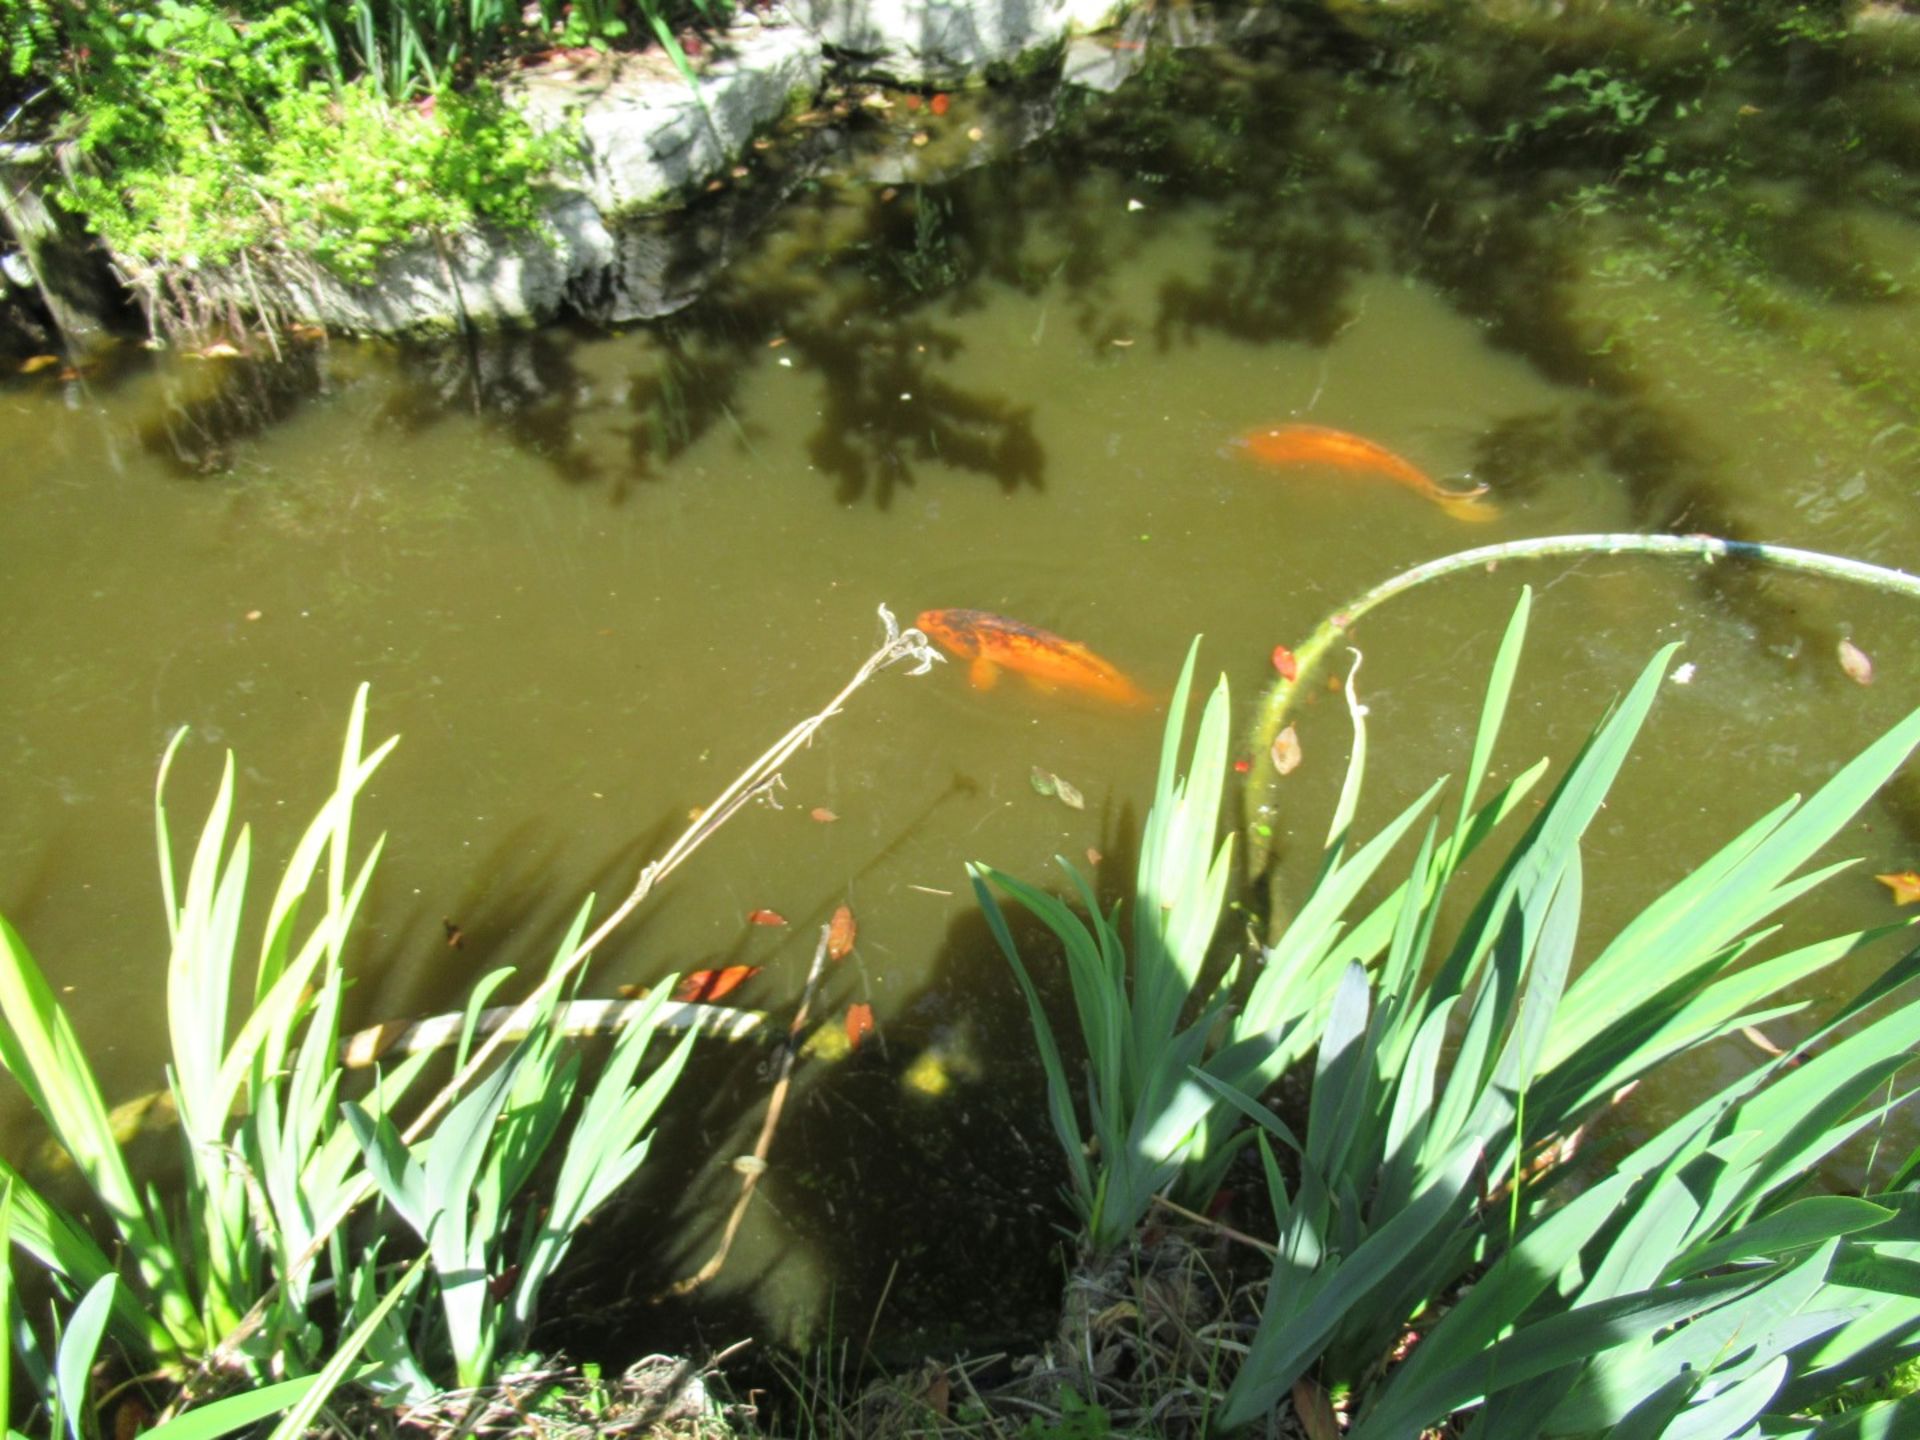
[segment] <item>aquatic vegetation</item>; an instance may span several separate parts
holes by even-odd
[[[1060,859],[1089,915],[1086,921],[1048,893],[984,865],[970,864],[971,882],[989,926],[1023,990],[1045,1071],[1051,1121],[1069,1168],[1071,1197],[1095,1253],[1106,1253],[1130,1239],[1156,1194],[1179,1182],[1208,1138],[1202,1122],[1218,1103],[1188,1075],[1189,1067],[1202,1062],[1234,974],[1203,985],[1202,972],[1225,895],[1233,846],[1230,835],[1212,846],[1225,768],[1229,713],[1224,676],[1209,697],[1195,742],[1191,769],[1184,779],[1175,774],[1197,643],[1175,688],[1163,743],[1159,778],[1141,845],[1131,948],[1122,941],[1118,910],[1105,915],[1079,869]],[[1005,892],[1042,920],[1064,946],[1088,1068],[1088,1125],[1082,1129],[1061,1046],[991,886]]]
[[[78,1225],[11,1168],[14,1242],[77,1295],[120,1273],[107,1316],[112,1335],[148,1363],[176,1373],[212,1362],[263,1375],[271,1364],[298,1373],[318,1364],[318,1336],[309,1317],[313,1272],[293,1258],[329,1242],[315,1221],[353,1187],[359,1171],[337,1112],[339,1020],[348,934],[381,846],[356,861],[350,851],[354,800],[394,742],[363,755],[365,691],[355,701],[335,789],[296,847],[271,903],[243,1023],[229,1041],[230,1002],[239,964],[242,900],[253,863],[249,830],[229,841],[234,769],[230,758],[182,889],[178,890],[164,799],[166,775],[181,736],[169,747],[156,793],[162,880],[171,943],[166,1008],[173,1053],[171,1084],[182,1140],[183,1192],[173,1206],[136,1181],[72,1025],[18,933],[0,920],[0,1056],[94,1193],[127,1257],[127,1273]],[[421,1066],[418,1060],[395,1066],[368,1102],[376,1109],[399,1102]],[[368,1285],[363,1292],[369,1311],[379,1298]]]
[[[184,732],[170,744],[155,794],[162,880],[172,945],[167,981],[171,1097],[179,1119],[183,1191],[171,1197],[139,1182],[71,1022],[19,934],[0,918],[0,1057],[96,1199],[122,1260],[12,1167],[0,1162],[1,1211],[14,1248],[38,1261],[70,1301],[62,1364],[40,1367],[47,1403],[72,1415],[74,1366],[84,1374],[104,1336],[184,1388],[183,1402],[214,1388],[292,1376],[306,1383],[237,1395],[261,1414],[319,1404],[351,1368],[356,1383],[417,1398],[436,1394],[450,1370],[462,1387],[486,1384],[531,1330],[538,1295],[587,1219],[635,1173],[648,1152],[647,1128],[680,1074],[697,1029],[660,1061],[645,1061],[652,1037],[673,1009],[674,976],[667,976],[623,1023],[591,1086],[567,1034],[565,997],[589,955],[663,879],[741,808],[778,782],[778,769],[877,671],[904,660],[925,669],[940,660],[917,631],[901,631],[882,610],[887,637],[832,702],[759,757],[640,878],[630,895],[588,935],[589,897],[534,991],[496,1020],[484,1002],[513,972],[499,969],[474,985],[460,1030],[452,1078],[420,1106],[402,1105],[431,1052],[408,1054],[352,1090],[339,1026],[347,948],[383,842],[356,856],[351,842],[354,801],[397,740],[365,753],[366,686],[356,694],[334,789],[298,842],[270,903],[249,1003],[228,1040],[252,850],[248,827],[232,838],[235,763],[230,758],[182,887],[177,883],[165,800],[166,777]],[[348,1233],[343,1222],[374,1194],[419,1238],[424,1253],[403,1271],[383,1256],[391,1236]],[[850,1012],[846,1028],[857,1043],[862,1017]]]
[[[1675,646],[1659,652],[1590,740],[1472,906],[1457,938],[1439,941],[1439,915],[1514,682],[1527,606],[1524,599],[1496,660],[1453,839],[1429,825],[1405,883],[1340,944],[1346,956],[1321,1026],[1306,1133],[1301,1137],[1241,1093],[1227,1096],[1258,1123],[1279,1236],[1265,1311],[1220,1419],[1231,1428],[1261,1416],[1312,1366],[1324,1385],[1354,1390],[1362,1435],[1406,1435],[1498,1389],[1518,1387],[1485,1413],[1483,1434],[1604,1431],[1658,1391],[1669,1415],[1751,1380],[1757,1414],[1783,1385],[1824,1369],[1834,1385],[1864,1373],[1866,1340],[1811,1361],[1803,1348],[1865,1312],[1850,1287],[1886,1290],[1898,1265],[1839,1264],[1840,1237],[1856,1233],[1893,1262],[1910,1248],[1890,1208],[1786,1210],[1812,1167],[1850,1136],[1880,1122],[1912,1092],[1896,1087],[1859,1114],[1855,1109],[1904,1062],[1920,1000],[1839,1046],[1865,1007],[1920,974],[1917,950],[1807,1040],[1690,1113],[1608,1178],[1564,1205],[1556,1188],[1579,1137],[1598,1129],[1612,1096],[1670,1058],[1806,1007],[1781,997],[1803,980],[1906,925],[1839,935],[1756,960],[1774,915],[1844,866],[1798,873],[1920,745],[1920,712],[1873,743],[1806,802],[1778,805],[1614,933],[1574,974],[1581,901],[1580,843],[1663,683]],[[1378,1390],[1369,1377],[1420,1311],[1486,1265],[1493,1267]],[[1775,1304],[1831,1320],[1729,1348],[1724,1328]],[[1920,1307],[1876,1295],[1872,1345],[1920,1346]],[[1311,894],[1267,956],[1271,969],[1318,902]],[[1683,1317],[1695,1323],[1656,1349],[1653,1337]],[[1270,1133],[1292,1152],[1285,1170],[1265,1148]],[[1680,1219],[1677,1205],[1706,1185],[1712,1193]],[[1762,1239],[1776,1223],[1793,1237],[1774,1250]],[[1768,1138],[1742,1151],[1728,1142],[1740,1132]],[[1765,1256],[1772,1262],[1723,1271],[1727,1261]],[[1355,706],[1357,756],[1365,726]]]
[[[1756,960],[1774,916],[1844,865],[1799,872],[1920,745],[1920,711],[1908,716],[1806,800],[1776,806],[1622,927],[1574,974],[1581,907],[1581,842],[1653,704],[1677,646],[1662,649],[1599,727],[1480,892],[1455,938],[1441,939],[1440,911],[1458,869],[1545,774],[1545,760],[1479,801],[1516,677],[1530,600],[1524,594],[1496,658],[1452,833],[1428,820],[1406,881],[1349,925],[1344,914],[1438,794],[1438,784],[1348,857],[1366,757],[1365,710],[1347,683],[1355,746],[1318,878],[1253,966],[1242,1006],[1230,1006],[1241,964],[1201,980],[1231,846],[1212,839],[1225,748],[1225,679],[1207,704],[1188,781],[1174,777],[1191,654],[1170,717],[1142,853],[1132,963],[1084,880],[1068,867],[1092,924],[1050,895],[975,865],[975,893],[1028,1001],[1073,1197],[1096,1255],[1119,1246],[1159,1192],[1175,1190],[1203,1203],[1237,1143],[1224,1118],[1254,1120],[1278,1233],[1264,1310],[1217,1418],[1229,1430],[1266,1416],[1304,1375],[1351,1396],[1361,1435],[1406,1435],[1490,1396],[1481,1433],[1591,1432],[1699,1406],[1698,1419],[1750,1401],[1730,1435],[1765,1408],[1794,1405],[1920,1351],[1920,1309],[1898,1278],[1915,1254],[1900,1193],[1842,1202],[1795,1199],[1814,1167],[1849,1137],[1880,1124],[1916,1091],[1895,1081],[1920,1027],[1920,999],[1858,1030],[1863,1011],[1920,975],[1917,949],[1804,1041],[1696,1108],[1571,1202],[1558,1191],[1579,1146],[1620,1092],[1667,1060],[1806,1007],[1781,997],[1806,978],[1906,928],[1902,923],[1836,936]],[[1030,908],[1063,943],[1088,1063],[1084,1132],[1058,1039],[989,884]],[[1299,1136],[1261,1101],[1268,1084],[1315,1052],[1305,1129]],[[1436,1327],[1416,1317],[1491,1266]],[[1425,1331],[1412,1363],[1380,1372],[1410,1328]],[[1729,1340],[1758,1313],[1779,1319],[1740,1347]]]

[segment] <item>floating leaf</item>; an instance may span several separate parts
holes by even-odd
[[[750,925],[777,927],[787,925],[788,921],[783,915],[770,909],[755,909],[748,912],[747,920]]]
[[[58,355],[43,354],[30,357],[19,364],[19,373],[31,375],[49,367],[61,364],[61,359]]]
[[[950,103],[949,96],[944,93],[936,93],[929,102],[929,108],[934,115],[939,116],[947,114]]]
[[[1288,725],[1276,735],[1270,748],[1270,759],[1277,773],[1282,776],[1289,774],[1301,764],[1302,752],[1294,727]]]
[[[1080,791],[1063,778],[1054,776],[1055,792],[1060,800],[1071,808],[1084,811],[1085,801]]]
[[[760,971],[760,966],[738,965],[719,969],[695,971],[686,976],[674,989],[673,999],[684,1002],[708,1002],[720,999]]]
[[[847,1039],[852,1049],[857,1050],[865,1036],[873,1031],[874,1027],[872,1008],[868,1003],[854,1003],[849,1006],[846,1013],[844,1026]]]
[[[1873,666],[1868,656],[1848,639],[1843,639],[1838,642],[1837,652],[1840,665],[1849,678],[1862,685],[1870,685],[1873,680]]]
[[[1090,865],[1097,866],[1101,863],[1103,856],[1099,850],[1090,846],[1086,851],[1086,857]]]
[[[853,949],[857,935],[857,925],[853,913],[848,905],[842,904],[836,908],[831,919],[827,947],[828,958],[835,961],[843,960]]]
[[[736,1172],[745,1176],[755,1176],[764,1175],[770,1168],[767,1161],[757,1155],[745,1154],[733,1158],[729,1166]]]
[[[1272,663],[1275,669],[1284,680],[1292,682],[1298,679],[1298,667],[1296,655],[1290,648],[1284,645],[1275,645],[1271,655]]]
[[[1910,871],[1876,875],[1876,879],[1890,888],[1895,905],[1906,905],[1920,901],[1920,872]]]
[[[810,812],[810,818],[817,823],[828,824],[836,822],[839,818],[836,813],[826,807],[815,807]]]
[[[1030,771],[1030,782],[1037,793],[1043,796],[1054,796],[1057,792],[1058,778],[1035,765]]]

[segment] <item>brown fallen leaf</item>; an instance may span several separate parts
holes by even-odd
[[[1302,752],[1294,727],[1288,725],[1276,735],[1270,749],[1270,759],[1277,773],[1283,777],[1298,767],[1302,759]]]
[[[1872,662],[1868,656],[1848,639],[1843,639],[1838,642],[1837,650],[1840,666],[1850,679],[1861,685],[1870,685],[1874,679]]]
[[[836,813],[825,807],[814,807],[810,812],[810,818],[817,823],[826,824],[833,823],[839,819]]]
[[[830,923],[827,947],[827,956],[834,961],[844,960],[854,947],[857,936],[857,924],[849,905],[841,904],[834,912]]]
[[[1096,848],[1090,847],[1086,850],[1086,857],[1090,865],[1097,867],[1102,861],[1103,857],[1102,853]]]
[[[449,917],[443,917],[443,927],[445,932],[447,947],[454,949],[463,948],[465,936],[462,928]]]
[[[1874,876],[1879,882],[1889,887],[1895,905],[1905,905],[1920,902],[1920,872],[1910,870],[1905,872],[1882,874]]]
[[[783,915],[770,909],[754,909],[749,912],[746,918],[750,925],[773,927],[785,926],[788,922]]]
[[[1301,1378],[1292,1386],[1292,1398],[1295,1412],[1310,1440],[1340,1440],[1340,1429],[1326,1391],[1311,1379]]]

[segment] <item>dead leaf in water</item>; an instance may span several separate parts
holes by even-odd
[[[1055,797],[1071,808],[1084,811],[1085,805],[1084,797],[1072,783],[1057,775],[1035,766],[1030,771],[1030,782],[1037,793],[1043,796]]]
[[[826,824],[833,823],[839,819],[836,813],[825,807],[814,807],[810,812],[810,818],[817,823]]]
[[[1843,639],[1838,642],[1837,650],[1840,666],[1850,679],[1861,685],[1870,685],[1874,679],[1872,662],[1866,654],[1848,639]]]
[[[32,356],[21,362],[18,368],[21,374],[31,375],[47,368],[61,364],[61,356],[47,354]]]
[[[1889,887],[1895,905],[1905,905],[1920,902],[1920,872],[1910,870],[1906,872],[1883,874],[1874,876],[1879,882]]]
[[[689,973],[675,988],[672,999],[683,1002],[704,1003],[719,1000],[760,971],[760,966],[738,965],[719,969],[701,970]]]
[[[827,947],[827,956],[834,961],[844,960],[854,947],[857,936],[857,925],[853,913],[848,905],[842,903],[834,912],[830,923]]]
[[[747,913],[747,922],[751,925],[773,927],[785,926],[789,923],[783,915],[770,909],[754,909]]]
[[[1302,759],[1301,747],[1293,726],[1287,726],[1276,735],[1270,749],[1270,759],[1277,773],[1283,777],[1298,767]]]
[[[865,1037],[874,1030],[873,1012],[870,1003],[854,1003],[849,1006],[845,1018],[845,1033],[851,1048],[857,1051]]]

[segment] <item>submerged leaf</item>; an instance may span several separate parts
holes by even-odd
[[[815,807],[810,812],[810,818],[817,823],[826,824],[835,822],[839,818],[836,813],[825,807]]]
[[[749,912],[746,918],[750,925],[774,927],[784,926],[789,923],[783,915],[770,909],[754,909]]]
[[[1054,780],[1057,797],[1070,808],[1082,811],[1085,807],[1084,798],[1077,788],[1064,779],[1056,776]]]
[[[1035,765],[1030,772],[1030,782],[1037,793],[1043,796],[1054,796],[1057,792],[1057,777]]]
[[[737,965],[723,968],[691,972],[676,986],[672,998],[677,1001],[702,1003],[718,1000],[759,972],[761,966]]]
[[[1285,776],[1298,767],[1302,759],[1301,749],[1295,729],[1290,725],[1281,730],[1275,737],[1270,748],[1270,758],[1277,775]]]
[[[1905,872],[1879,874],[1874,877],[1891,890],[1893,902],[1897,905],[1905,905],[1920,902],[1920,872],[1910,870]]]
[[[849,906],[842,904],[835,911],[831,919],[827,947],[828,958],[835,961],[843,960],[853,949],[857,936],[857,924]]]
[[[1873,682],[1873,665],[1867,654],[1846,638],[1838,642],[1837,650],[1840,666],[1850,679],[1863,686]]]
[[[854,1003],[849,1006],[846,1013],[844,1026],[847,1039],[851,1048],[857,1050],[865,1037],[874,1030],[873,1012],[869,1003]]]

